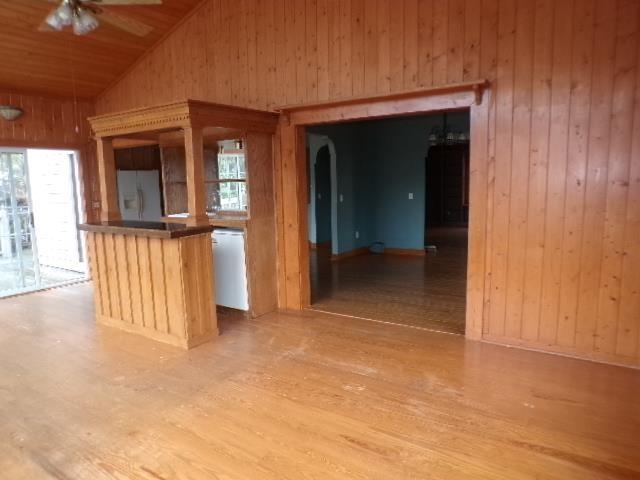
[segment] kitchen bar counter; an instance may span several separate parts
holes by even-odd
[[[153,222],[107,221],[79,225],[80,229],[87,231],[87,241],[92,278],[94,282],[96,318],[99,323],[184,348],[191,348],[210,340],[218,335],[215,301],[215,289],[211,237],[212,225],[190,226],[183,224]]]
[[[213,226],[209,225],[197,226],[191,226],[183,223],[163,222],[127,221],[110,221],[79,224],[78,228],[83,231],[136,236],[151,238],[172,239],[186,237],[205,233],[209,233],[213,230]]]
[[[209,224],[214,227],[235,228],[242,229],[246,228],[248,219],[247,216],[239,215],[231,216],[233,215],[209,215]],[[179,223],[183,221],[184,215],[179,214],[163,217],[162,218],[162,222],[173,223]]]

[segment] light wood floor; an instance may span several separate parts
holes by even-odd
[[[310,252],[311,271],[312,309],[452,333],[464,334],[465,326],[466,271],[467,255],[467,228],[438,228],[428,234],[428,243],[438,246],[438,254],[424,257],[393,255],[381,255],[367,254],[331,262],[329,248],[325,247]]]
[[[640,479],[640,371],[467,341],[459,337],[315,313],[270,315],[253,321],[222,315],[221,336],[216,342],[187,352],[93,324],[91,283],[0,301],[0,479],[151,479],[503,479]]]

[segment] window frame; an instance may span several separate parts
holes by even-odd
[[[245,163],[245,178],[228,178],[220,179],[220,178],[204,181],[205,187],[208,185],[217,185],[219,199],[221,203],[220,185],[224,183],[245,183],[245,191],[247,203],[246,209],[224,209],[220,208],[217,213],[220,214],[228,214],[245,216],[248,214],[249,204],[249,191],[247,179],[247,171],[246,154],[242,151],[237,151],[232,153],[226,152],[216,154],[217,172],[218,178],[220,175],[220,156],[224,155],[235,156],[243,155]]]

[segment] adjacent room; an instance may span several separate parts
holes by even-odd
[[[308,127],[307,146],[309,153],[309,235],[312,309],[355,317],[388,322],[450,333],[464,334],[468,223],[469,111],[456,111],[435,114]]]
[[[0,478],[10,480],[291,480],[418,479],[449,480],[626,480],[640,477],[640,0],[0,0]]]

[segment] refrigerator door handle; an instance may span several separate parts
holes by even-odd
[[[139,185],[138,186],[137,191],[138,217],[141,221],[142,218],[144,206],[143,207],[144,197],[143,190],[141,189]]]

